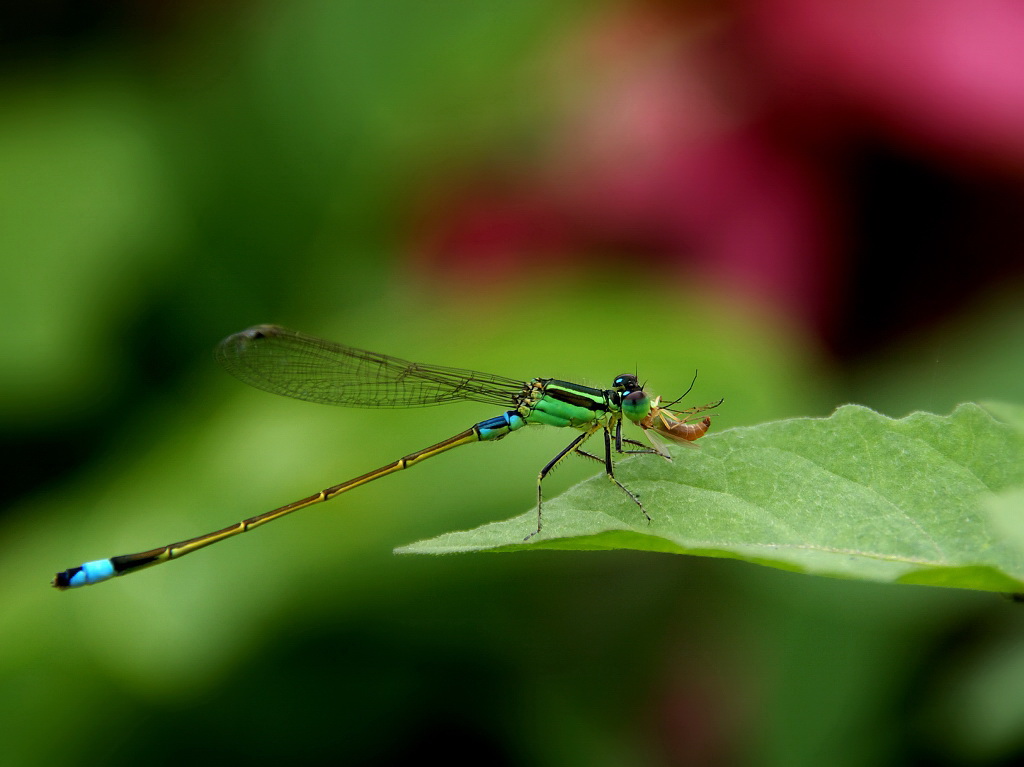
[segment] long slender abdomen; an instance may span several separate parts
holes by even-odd
[[[516,411],[509,411],[503,415],[483,421],[460,433],[429,447],[410,454],[390,464],[326,489],[303,499],[241,521],[223,529],[147,551],[88,562],[61,572],[54,577],[52,585],[61,590],[90,585],[178,558],[197,550],[248,531],[298,510],[328,500],[349,490],[401,470],[453,448],[476,441],[497,440],[526,424]]]

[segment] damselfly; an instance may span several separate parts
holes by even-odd
[[[711,424],[709,416],[690,423],[694,415],[718,406],[722,400],[686,410],[672,409],[678,400],[665,406],[647,394],[634,374],[617,375],[610,389],[603,390],[555,379],[536,378],[527,382],[474,371],[416,363],[319,339],[277,326],[259,325],[228,337],[216,349],[215,356],[227,371],[245,383],[273,393],[318,403],[369,408],[399,408],[428,406],[459,401],[473,401],[509,408],[501,415],[476,423],[469,429],[380,468],[310,496],[214,532],[147,551],[88,562],[56,574],[52,584],[60,590],[88,585],[171,560],[320,502],[464,444],[497,440],[525,426],[542,425],[573,428],[582,432],[542,468],[537,478],[537,526],[523,540],[528,540],[542,531],[542,481],[569,453],[601,462],[608,478],[624,492],[650,523],[650,518],[637,496],[615,478],[612,454],[655,454],[671,458],[662,445],[648,436],[651,446],[622,436],[623,419],[675,441],[688,442],[703,436]],[[602,430],[605,450],[603,457],[582,450],[583,443]]]

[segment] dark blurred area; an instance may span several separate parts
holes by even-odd
[[[280,403],[239,388],[216,370],[209,352],[221,337],[257,322],[278,322],[382,352],[509,375],[613,375],[633,366],[685,386],[699,364],[701,401],[726,396],[721,428],[798,415],[825,415],[842,402],[859,401],[893,416],[985,398],[1024,402],[1024,6],[1013,0],[763,0],[476,5],[460,3],[6,2],[0,12],[0,284],[4,284],[0,420],[7,583],[0,656],[3,719],[12,722],[3,764],[48,764],[70,758],[374,764],[402,763],[425,754],[473,764],[1013,764],[1024,755],[1024,612],[990,595],[814,579],[733,562],[629,553],[393,558],[394,545],[522,512],[548,447],[517,443],[422,470],[320,516],[144,574],[82,593],[49,594],[43,581],[64,559],[126,552],[228,523],[441,439],[488,413],[349,414]]]

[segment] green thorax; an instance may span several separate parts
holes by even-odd
[[[599,422],[609,426],[625,416],[635,422],[647,416],[650,411],[650,400],[637,383],[634,376],[619,376],[615,381],[615,389],[604,390],[555,379],[534,379],[517,410],[526,423],[561,427],[586,428]]]

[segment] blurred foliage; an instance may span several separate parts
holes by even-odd
[[[441,753],[447,761],[498,764],[758,764],[1001,763],[1021,754],[1024,705],[1016,641],[1024,627],[1024,610],[990,595],[812,579],[732,562],[626,553],[537,552],[521,556],[393,557],[394,545],[522,512],[532,501],[536,471],[566,440],[545,430],[459,451],[216,549],[96,588],[61,595],[45,587],[49,573],[87,559],[135,551],[221,526],[390,461],[492,414],[470,406],[403,412],[330,410],[245,390],[214,369],[209,351],[221,337],[256,322],[274,322],[404,357],[519,376],[556,375],[598,385],[635,367],[661,395],[683,390],[699,366],[695,401],[726,397],[716,429],[799,415],[825,415],[851,397],[893,415],[989,397],[1024,402],[1019,293],[965,312],[850,370],[827,359],[806,330],[627,253],[561,265],[529,256],[497,286],[475,289],[450,273],[424,273],[408,260],[409,221],[430,188],[492,156],[528,148],[550,119],[542,62],[550,42],[592,12],[582,4],[526,2],[500,9],[456,3],[319,3],[195,5],[157,28],[88,37],[61,57],[22,60],[3,73],[0,124],[0,322],[0,404],[6,460],[0,607],[0,763],[14,765],[101,761],[391,764]],[[580,461],[552,477],[551,494],[593,472]]]

